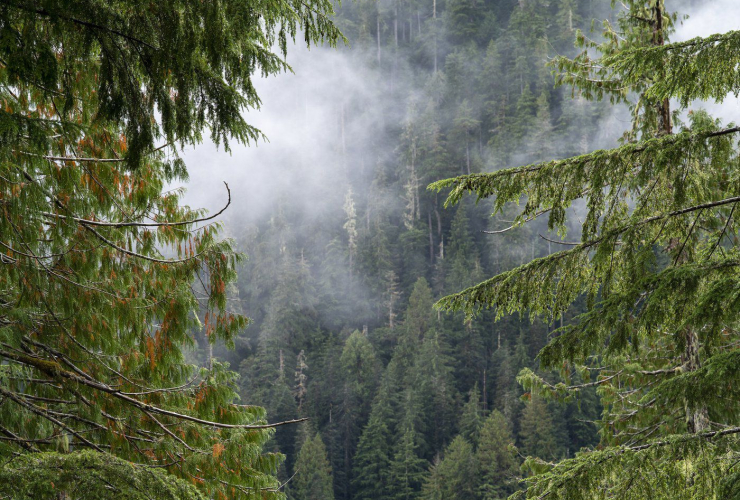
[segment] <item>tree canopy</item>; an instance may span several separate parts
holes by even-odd
[[[738,306],[739,255],[735,209],[739,201],[737,126],[722,124],[702,111],[688,111],[687,123],[681,123],[682,113],[697,99],[721,99],[738,92],[736,31],[677,43],[667,43],[675,17],[667,12],[664,0],[633,0],[625,2],[616,24],[604,23],[601,43],[579,32],[576,41],[585,50],[574,59],[555,59],[560,84],[572,85],[574,94],[629,104],[635,120],[621,147],[482,174],[466,175],[433,183],[432,190],[451,188],[446,204],[458,203],[466,193],[492,199],[495,214],[515,203],[523,203],[511,230],[547,214],[549,228],[565,238],[573,219],[580,220],[580,241],[561,241],[566,249],[531,261],[438,301],[438,308],[474,314],[491,307],[497,316],[523,311],[551,322],[569,311],[580,297],[586,297],[587,309],[572,322],[555,331],[538,357],[544,367],[559,369],[566,383],[553,384],[527,367],[518,376],[525,388],[540,396],[570,398],[590,386],[597,386],[605,409],[600,422],[603,448],[554,463],[531,458],[526,462],[534,474],[527,479],[527,489],[514,496],[530,498],[720,498],[737,488],[732,463],[738,452]],[[585,199],[585,210],[576,214],[573,204]],[[585,383],[570,382],[574,373],[581,374]]]
[[[127,498],[148,498],[159,490],[165,499],[281,496],[275,473],[281,456],[260,451],[272,432],[262,408],[236,404],[236,375],[220,362],[201,368],[186,362],[186,351],[194,346],[193,334],[203,328],[208,342],[231,342],[248,320],[227,307],[227,286],[235,280],[235,265],[240,259],[229,240],[219,240],[215,216],[180,205],[180,192],[164,191],[167,185],[188,175],[177,150],[198,143],[207,129],[216,143],[249,142],[262,134],[246,122],[241,112],[260,105],[252,80],[254,73],[266,75],[289,69],[284,59],[288,44],[299,32],[308,45],[324,41],[334,44],[343,38],[329,18],[334,9],[328,0],[247,3],[236,1],[45,0],[5,2],[0,7],[0,325],[0,455],[3,459],[3,488],[20,497],[49,498],[72,487],[71,477],[90,474],[88,496],[103,489]]]

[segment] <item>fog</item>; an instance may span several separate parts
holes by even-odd
[[[429,291],[421,317],[430,312],[432,300],[472,285],[494,275],[559,250],[558,241],[577,242],[587,208],[581,199],[572,205],[567,216],[568,235],[548,233],[546,216],[502,236],[483,233],[511,226],[514,208],[489,219],[490,203],[473,204],[469,198],[455,208],[443,209],[443,198],[424,190],[426,182],[470,171],[486,171],[617,146],[624,131],[633,125],[626,105],[591,104],[568,90],[552,91],[549,69],[538,70],[552,54],[529,46],[525,31],[502,16],[495,40],[481,27],[470,58],[465,37],[439,37],[441,72],[435,73],[429,33],[436,34],[430,10],[404,19],[399,37],[399,13],[370,2],[369,26],[384,34],[375,40],[372,28],[356,46],[306,48],[301,45],[289,46],[288,62],[294,71],[267,78],[254,77],[262,108],[245,113],[246,120],[265,134],[268,140],[248,145],[232,144],[230,153],[208,141],[182,153],[190,174],[184,201],[191,206],[220,211],[226,200],[225,181],[231,188],[232,206],[221,218],[229,235],[251,259],[238,270],[240,277],[232,295],[253,322],[239,338],[234,352],[217,349],[216,357],[229,361],[240,373],[241,394],[246,403],[264,405],[273,419],[292,419],[302,411],[311,416],[327,442],[338,500],[352,498],[352,463],[361,431],[368,418],[372,398],[349,401],[336,365],[353,330],[363,331],[382,366],[390,366],[402,328],[407,324],[416,289]],[[462,394],[482,387],[483,405],[503,409],[517,433],[522,406],[514,388],[516,372],[506,360],[511,347],[533,360],[556,325],[530,322],[524,315],[510,315],[494,326],[492,310],[463,326],[462,317],[437,315],[437,321],[450,343],[450,370]],[[677,25],[673,42],[738,27],[738,0],[707,2],[682,0],[689,18]],[[731,98],[721,103],[694,103],[690,109],[703,108],[724,122],[740,121],[739,99]],[[430,444],[425,456],[428,461],[441,450],[452,425],[433,425],[427,433]],[[278,448],[288,456],[288,473],[298,450],[295,431],[285,427],[277,433]],[[509,9],[520,9],[517,1],[491,3],[489,11]],[[609,5],[609,0],[582,2],[595,12]],[[560,40],[559,49],[570,50],[571,28]],[[575,315],[578,304],[559,321],[561,326]],[[466,116],[463,111],[469,100],[479,106]],[[501,84],[485,98],[489,80]],[[571,450],[589,444],[573,439]],[[283,400],[277,390],[281,383],[287,386]],[[301,410],[305,393],[312,407]],[[295,384],[291,383],[291,371],[297,366]],[[306,367],[310,390],[305,391]],[[379,58],[374,41],[383,51]]]
[[[675,34],[671,37],[672,41],[684,41],[700,36],[706,36],[716,33],[723,33],[740,28],[740,12],[738,0],[686,0],[681,11],[687,14],[688,18],[678,25]],[[732,122],[736,123],[740,122],[740,98],[730,95],[721,103],[712,102],[694,103],[690,108],[695,109],[704,109],[711,115],[720,119],[725,123]]]
[[[232,206],[225,218],[253,222],[269,217],[279,196],[290,196],[292,203],[299,199],[307,214],[320,214],[337,207],[341,208],[347,186],[349,170],[370,170],[380,154],[374,140],[374,134],[382,120],[381,106],[358,109],[358,103],[374,103],[379,99],[378,85],[372,73],[365,69],[354,51],[349,47],[332,48],[316,47],[309,50],[299,44],[289,48],[288,61],[294,71],[267,78],[255,78],[255,86],[262,101],[262,108],[245,113],[247,121],[261,130],[268,139],[247,145],[232,143],[230,153],[207,140],[183,153],[190,175],[185,202],[194,207],[204,207],[214,211],[227,200],[223,182],[228,182],[232,193]],[[359,145],[365,150],[348,152],[350,141],[353,146]]]
[[[225,216],[226,220],[252,223],[269,217],[281,195],[300,202],[309,216],[320,216],[328,211],[340,211],[349,176],[371,183],[373,169],[379,158],[392,154],[382,142],[383,127],[398,121],[404,111],[387,98],[389,82],[379,80],[371,67],[375,55],[363,54],[353,47],[315,47],[309,50],[299,43],[289,47],[288,61],[294,71],[267,78],[255,77],[255,85],[262,100],[261,109],[245,112],[246,120],[264,133],[268,140],[246,145],[232,143],[230,153],[207,140],[183,153],[190,175],[184,202],[194,207],[204,207],[212,212],[221,208],[226,200],[225,181],[229,184],[232,194],[232,206]],[[686,0],[681,10],[690,16],[678,24],[673,42],[735,29],[740,25],[740,11],[735,0],[715,0],[710,2]],[[629,116],[620,110],[605,116],[594,147],[614,146],[620,131],[629,127]],[[730,95],[723,103],[695,103],[691,109],[704,109],[725,122],[740,121],[740,99]],[[396,95],[412,93],[414,89],[396,89]],[[398,116],[388,116],[389,110]]]

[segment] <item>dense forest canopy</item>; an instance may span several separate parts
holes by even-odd
[[[3,127],[0,318],[0,455],[0,494],[12,498],[101,498],[114,492],[124,498],[250,498],[415,500],[533,498],[734,498],[740,496],[737,401],[737,129],[717,103],[738,92],[738,32],[696,38],[696,24],[715,24],[719,1],[665,0],[360,0],[342,3],[266,2],[252,7],[236,2],[48,2],[1,6],[0,68]],[[347,45],[291,50],[294,74],[259,79],[285,69],[285,50],[292,36],[310,44],[341,41]],[[184,204],[207,205],[225,222],[222,229]],[[189,194],[176,190],[190,173]],[[208,131],[214,144],[198,144]]]

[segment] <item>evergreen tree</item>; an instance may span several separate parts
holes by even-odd
[[[447,3],[446,10],[447,31],[452,41],[462,44],[466,43],[475,38],[479,30],[479,25],[483,18],[482,12],[483,2],[476,0],[454,0]]]
[[[417,280],[409,297],[409,301],[405,316],[404,326],[406,341],[413,345],[418,346],[426,335],[437,324],[436,315],[433,310],[433,306],[434,302],[431,290],[427,281],[422,277]]]
[[[451,128],[450,135],[454,142],[462,145],[464,166],[463,173],[471,174],[471,170],[476,170],[474,165],[475,159],[475,151],[471,143],[474,139],[474,135],[481,123],[474,117],[472,108],[468,100],[464,99],[459,106]]]
[[[538,474],[530,478],[526,498],[598,495],[623,498],[712,498],[733,487],[729,469],[724,457],[737,453],[737,355],[735,351],[737,315],[733,290],[737,279],[738,248],[733,219],[738,196],[736,179],[738,167],[736,127],[724,127],[701,112],[691,113],[689,127],[675,134],[671,98],[684,108],[695,99],[722,99],[740,86],[734,67],[740,62],[738,35],[734,32],[672,44],[666,43],[675,16],[667,14],[663,0],[627,0],[615,26],[605,22],[604,42],[595,42],[579,33],[577,40],[587,49],[574,60],[558,59],[562,83],[574,84],[585,96],[623,101],[638,97],[631,105],[634,123],[620,148],[436,183],[435,188],[453,187],[447,202],[457,202],[467,190],[481,198],[494,196],[493,210],[500,212],[506,203],[528,199],[515,224],[549,213],[548,228],[567,232],[566,209],[579,198],[587,199],[580,242],[492,278],[438,303],[442,308],[474,314],[478,307],[492,307],[499,313],[522,311],[544,316],[549,323],[560,317],[581,295],[586,295],[586,310],[558,332],[538,354],[544,368],[559,368],[565,380],[582,364],[599,363],[598,380],[576,384],[554,384],[526,369],[518,379],[537,395],[558,397],[597,385],[605,408],[601,432],[604,449],[579,454],[556,464],[528,463]],[[538,405],[536,396],[529,405],[527,426],[533,426]],[[539,445],[527,438],[526,446],[533,450]]]
[[[468,393],[468,400],[463,407],[459,421],[460,436],[466,439],[470,444],[477,445],[479,442],[480,432],[484,421],[482,411],[480,397],[480,392],[476,383],[473,389]]]
[[[421,487],[425,477],[428,462],[417,455],[418,444],[417,434],[413,426],[407,424],[401,431],[395,447],[395,451],[390,467],[390,489],[392,493],[392,498],[396,500],[413,500],[419,498]]]
[[[352,392],[356,394],[360,400],[367,401],[371,401],[373,396],[374,389],[376,386],[379,366],[375,354],[373,346],[369,341],[365,333],[355,330],[345,342],[340,361],[346,376],[345,380]]]
[[[555,152],[553,140],[553,126],[549,106],[549,101],[547,92],[543,91],[537,99],[537,108],[534,131],[531,140],[531,156],[534,161],[543,161],[553,156]]]
[[[480,473],[479,488],[482,500],[498,500],[506,498],[516,490],[517,484],[516,476],[518,471],[518,464],[513,454],[509,449],[514,440],[508,424],[503,414],[495,409],[484,422],[480,434],[480,441],[476,453]]]
[[[552,417],[549,412],[545,401],[540,397],[532,396],[530,400],[523,411],[521,425],[519,431],[519,440],[521,443],[521,450],[525,455],[539,458],[548,461],[554,459],[557,453],[557,443],[555,435],[555,430]]]
[[[478,465],[472,445],[463,436],[457,436],[446,449],[443,458],[431,468],[430,474],[423,485],[422,494],[419,498],[423,500],[438,500],[453,499],[462,500],[477,500],[476,482],[478,470]]]
[[[340,410],[339,425],[342,433],[343,471],[348,477],[342,484],[347,487],[344,495],[348,495],[351,482],[352,460],[360,433],[361,426],[367,420],[369,407],[377,382],[377,378],[379,371],[373,348],[364,334],[356,330],[350,336],[345,343],[340,362],[342,366],[344,379],[343,398]]]
[[[380,500],[389,497],[392,493],[391,487],[390,466],[393,457],[391,451],[391,441],[392,433],[388,426],[392,423],[392,410],[389,403],[387,393],[381,389],[374,403],[367,426],[363,430],[354,459],[353,476],[353,485],[356,498],[360,500]]]
[[[3,496],[44,498],[105,496],[202,498],[241,494],[247,497],[276,497],[278,456],[260,452],[271,433],[263,408],[236,405],[236,374],[211,358],[203,369],[185,362],[185,350],[193,346],[194,331],[210,345],[220,340],[231,346],[247,319],[227,309],[227,294],[239,257],[228,240],[219,240],[215,216],[180,205],[180,191],[166,191],[188,175],[178,151],[199,143],[206,128],[216,144],[246,143],[263,137],[240,113],[259,104],[252,73],[275,74],[285,69],[286,41],[300,29],[308,45],[324,41],[333,44],[342,37],[329,18],[333,10],[330,1],[249,4],[228,0],[210,2],[58,1],[4,3],[0,9],[0,181],[0,284],[0,450]]]
[[[314,437],[308,437],[303,444],[298,455],[295,466],[295,476],[292,482],[291,496],[296,500],[334,500],[331,470],[327,457],[326,449],[319,433],[315,433]]]
[[[432,448],[423,445],[421,453],[429,459],[431,450],[439,450],[453,435],[456,421],[459,395],[456,390],[453,375],[452,359],[449,354],[449,347],[442,333],[435,330],[427,334],[414,358],[413,365],[406,390],[414,394],[406,399],[407,412],[413,411],[411,401],[418,404],[419,419],[420,423],[416,428],[427,438],[425,443]]]
[[[445,290],[455,290],[466,287],[478,282],[482,277],[481,265],[475,242],[470,234],[469,221],[464,203],[458,209],[452,222],[445,262],[446,271],[445,276]]]

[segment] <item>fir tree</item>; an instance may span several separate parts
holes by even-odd
[[[480,473],[479,488],[482,500],[498,500],[506,498],[516,490],[517,484],[516,476],[518,471],[518,464],[513,454],[508,448],[515,442],[506,419],[501,412],[495,409],[484,422],[480,434],[480,441],[476,453]]]
[[[414,357],[413,366],[409,374],[407,391],[414,394],[407,398],[407,411],[411,411],[409,400],[418,401],[421,424],[415,428],[429,438],[427,443],[433,451],[440,449],[452,436],[457,415],[458,400],[459,396],[455,387],[453,375],[453,363],[449,351],[449,346],[441,332],[435,330],[427,334]],[[425,456],[429,459],[429,450],[426,446],[421,448]]]
[[[704,113],[691,113],[689,127],[676,133],[671,98],[684,108],[695,99],[722,99],[740,87],[734,68],[740,62],[739,37],[735,32],[671,44],[667,43],[674,17],[666,12],[663,0],[633,0],[626,2],[616,25],[605,22],[604,42],[595,42],[579,33],[576,40],[587,49],[574,60],[559,58],[560,82],[575,85],[584,96],[630,102],[635,123],[620,148],[436,183],[435,188],[453,187],[447,202],[457,202],[467,190],[483,198],[494,196],[494,211],[526,197],[527,203],[515,220],[515,225],[548,213],[548,228],[567,232],[566,209],[579,198],[586,198],[587,214],[582,220],[581,240],[562,251],[534,260],[440,301],[440,307],[474,314],[478,307],[493,307],[498,315],[523,310],[553,322],[581,296],[586,295],[586,311],[560,330],[538,354],[544,368],[560,368],[565,379],[583,364],[597,363],[601,369],[595,382],[584,370],[584,384],[553,384],[527,369],[519,375],[522,385],[540,395],[558,397],[597,385],[605,408],[601,432],[604,447],[552,465],[530,461],[529,465],[541,474],[531,476],[524,496],[530,498],[596,495],[624,498],[711,498],[719,495],[729,471],[725,456],[737,453],[737,361],[735,352],[737,315],[733,290],[736,286],[738,251],[734,224],[738,167],[736,127],[723,127]],[[538,403],[535,397],[529,407],[533,415]]]
[[[387,392],[381,389],[374,403],[367,426],[363,430],[354,459],[353,474],[353,485],[356,498],[360,500],[380,500],[389,497],[392,493],[391,487],[390,466],[392,460],[391,445],[392,432],[388,425],[392,422],[392,413]]]
[[[263,408],[236,405],[236,374],[211,358],[204,370],[185,362],[184,351],[193,345],[192,332],[200,332],[210,345],[220,340],[230,346],[248,319],[227,309],[227,293],[239,259],[229,240],[218,240],[218,228],[204,212],[180,205],[180,191],[165,191],[188,175],[178,152],[199,142],[206,128],[216,144],[247,143],[263,136],[242,117],[242,111],[259,105],[252,73],[273,74],[284,70],[287,41],[300,29],[309,45],[325,40],[333,44],[342,37],[328,17],[333,11],[330,1],[247,4],[238,1],[184,2],[82,1],[5,2],[0,10],[0,206],[1,285],[0,294],[0,455],[3,465],[3,495],[73,495],[88,498],[104,490],[130,498],[171,497],[277,497],[275,472],[281,457],[260,452],[271,433]],[[198,492],[174,479],[174,475],[197,485]],[[81,485],[79,492],[69,481],[76,474]],[[56,483],[61,491],[48,491]]]
[[[295,475],[292,486],[291,495],[296,500],[334,500],[331,470],[327,457],[326,448],[318,432],[312,437],[308,437],[302,445],[295,464]]]
[[[425,477],[428,462],[417,455],[418,444],[417,434],[412,425],[407,424],[401,430],[390,467],[390,489],[392,493],[392,498],[396,500],[414,500],[419,498],[421,487]]]
[[[378,362],[372,345],[365,334],[355,330],[345,342],[340,360],[345,376],[345,383],[350,391],[356,396],[358,400],[367,402],[372,400],[377,383],[377,378],[379,371]]]
[[[420,500],[443,500],[447,499],[470,500],[477,500],[476,482],[478,470],[478,465],[472,445],[463,436],[457,436],[445,450],[443,458],[431,468],[430,474],[423,486]]]
[[[480,433],[483,422],[483,417],[480,398],[480,393],[477,384],[472,388],[468,394],[468,400],[463,407],[460,417],[459,424],[460,435],[473,445],[477,445],[479,441]]]
[[[546,404],[541,397],[532,396],[525,408],[522,414],[522,419],[519,431],[519,439],[521,443],[521,450],[525,455],[540,458],[544,460],[551,460],[555,458],[557,453],[557,443],[555,435],[555,430],[552,417],[549,412]]]
[[[365,335],[357,330],[350,335],[345,344],[340,360],[344,378],[343,397],[340,410],[339,423],[342,435],[343,472],[349,477],[341,484],[346,487],[345,496],[349,495],[349,488],[351,484],[352,456],[354,455],[362,424],[367,421],[369,406],[376,388],[379,369],[373,348]]]

